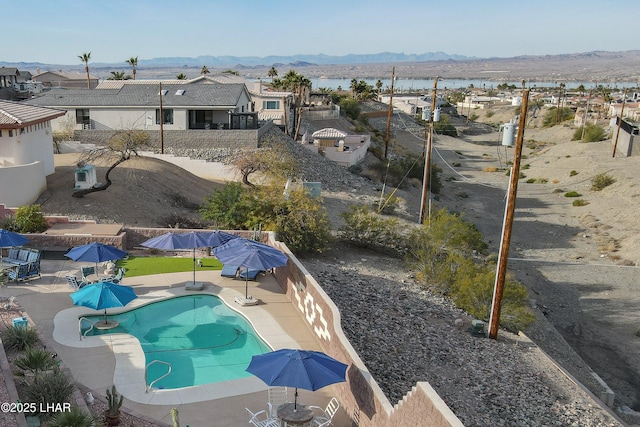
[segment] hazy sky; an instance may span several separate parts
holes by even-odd
[[[387,52],[422,53],[441,51],[445,53],[479,57],[505,57],[587,52],[596,50],[617,51],[640,49],[638,34],[640,12],[638,0],[459,0],[455,1],[403,0],[125,0],[90,1],[85,0],[34,0],[13,8],[2,24],[5,41],[0,49],[0,61],[19,62],[36,62],[72,65],[81,64],[78,55],[91,51],[91,63],[122,62],[137,55],[139,60],[163,57],[212,55],[255,56],[309,54],[343,55]]]

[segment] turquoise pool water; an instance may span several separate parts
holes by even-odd
[[[252,376],[245,371],[253,355],[266,353],[272,350],[263,342],[246,319],[226,306],[220,299],[212,295],[189,295],[160,301],[142,306],[120,314],[109,316],[109,320],[115,320],[120,323],[117,327],[108,331],[91,330],[88,335],[115,333],[128,333],[137,338],[145,354],[145,365],[154,360],[166,361],[172,365],[171,375],[154,384],[154,388],[172,389],[242,378]],[[167,373],[167,366],[159,363],[150,366],[148,372],[148,383]],[[103,316],[85,316],[92,321],[100,320]],[[83,328],[89,329],[89,322],[83,322]]]

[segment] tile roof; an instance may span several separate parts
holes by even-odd
[[[95,90],[79,89],[52,89],[24,102],[34,105],[38,105],[54,107],[93,107],[97,106],[112,107],[156,107],[159,103],[159,85],[154,83],[137,83],[135,84],[124,84],[119,88]],[[195,107],[204,106],[225,108],[236,106],[242,94],[246,89],[244,84],[223,84],[217,83],[205,84],[173,83],[163,84],[162,89],[167,91],[162,100],[164,107]],[[183,95],[177,95],[178,90],[184,91]]]
[[[66,111],[57,109],[30,105],[26,105],[25,103],[0,100],[0,128],[7,129],[13,129],[23,127],[32,124],[46,121],[64,115]]]

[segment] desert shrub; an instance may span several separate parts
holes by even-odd
[[[599,174],[592,178],[591,183],[591,191],[599,191],[603,189],[608,186],[612,185],[616,181],[613,177],[605,173],[601,173],[603,174]]]
[[[521,166],[521,170],[526,170],[530,168],[530,164],[524,164]]]
[[[8,216],[1,219],[0,220],[0,228],[10,231],[19,232],[14,216]]]
[[[22,326],[13,326],[5,329],[2,338],[5,348],[19,351],[23,351],[28,348],[33,347],[40,342],[38,334],[33,328]]]
[[[482,170],[485,172],[497,172],[498,170],[498,168],[496,167],[486,167]]]
[[[291,190],[285,195],[280,187],[276,185],[260,186],[249,188],[243,187],[238,183],[228,183],[222,188],[217,190],[207,199],[200,209],[200,213],[203,219],[212,221],[220,228],[251,230],[257,228],[273,230],[278,233],[279,239],[287,244],[291,250],[301,252],[320,252],[325,249],[330,239],[330,225],[326,211],[318,198],[313,198],[307,190],[303,188]]]
[[[472,113],[471,115],[470,113],[469,120],[474,121],[478,119],[479,118],[478,114],[474,113]]]
[[[607,134],[604,129],[594,124],[587,124],[586,127],[580,127],[576,129],[573,135],[572,140],[577,141],[581,140],[585,142],[595,142],[604,140],[607,138]],[[583,128],[584,130],[584,139],[583,136]]]
[[[492,110],[487,110],[485,114],[487,118],[490,118],[496,113]]]
[[[451,123],[450,117],[446,114],[442,114],[439,121],[434,123],[434,132],[440,135],[444,135],[456,137],[458,136],[456,127]]]
[[[373,208],[379,213],[386,215],[392,215],[398,207],[399,203],[399,198],[393,195],[390,195],[379,202],[374,204]]]
[[[206,199],[200,208],[200,213],[203,220],[207,220],[212,222],[214,226],[223,229],[237,229],[242,228],[247,212],[248,207],[243,204],[242,201],[245,194],[245,190],[239,182],[231,182],[226,184],[221,188],[214,190],[213,194]]]
[[[33,205],[23,206],[17,209],[15,216],[15,225],[19,232],[24,233],[39,233],[45,231],[47,228],[47,223],[40,205],[36,204]]]
[[[24,401],[37,404],[37,406],[47,407],[47,405],[68,403],[72,397],[74,390],[74,386],[66,375],[58,369],[52,371],[38,374],[27,382],[24,393]]]
[[[39,372],[49,370],[57,366],[57,364],[51,353],[44,349],[40,348],[32,348],[28,347],[23,355],[14,360],[14,365],[22,371],[22,373],[29,372],[36,375]]]
[[[345,98],[340,101],[340,107],[342,112],[350,119],[355,120],[359,117],[361,110],[360,106],[357,100],[350,98]]]
[[[68,412],[61,412],[56,414],[48,423],[48,427],[93,427],[95,423],[91,414],[85,412],[78,407],[78,406],[73,405]]]
[[[450,292],[450,296],[457,306],[476,318],[488,321],[490,317],[495,283],[495,265],[479,265],[468,261],[466,266],[462,265],[458,266],[460,270],[456,276],[456,281]],[[528,305],[528,294],[525,286],[515,280],[509,275],[505,280],[501,305],[500,326],[514,333],[527,328],[536,319]]]
[[[526,183],[535,183],[536,179],[534,178],[531,178],[527,179]]]
[[[573,170],[571,170],[569,174],[570,177],[576,176],[578,173],[577,171]]]
[[[571,109],[567,107],[563,107],[559,109],[559,111],[557,107],[551,107],[546,113],[543,119],[542,127],[550,127],[571,119],[574,117],[574,113]]]
[[[522,172],[520,171],[518,175],[518,179],[522,179],[526,178],[526,175]],[[510,176],[511,174],[511,170],[512,170],[511,168],[507,170],[506,175],[506,176]]]
[[[345,225],[341,226],[338,231],[338,238],[361,247],[370,248],[397,254],[401,254],[406,244],[397,219],[380,215],[365,206],[360,206],[352,205],[349,210],[341,214],[345,221]]]
[[[583,199],[577,199],[573,201],[572,205],[578,207],[585,206],[589,204],[589,202]]]
[[[331,227],[326,210],[319,199],[311,196],[309,192],[302,188],[291,192],[286,196],[282,195],[282,190],[278,187],[272,193],[276,208],[271,214],[270,220],[274,222],[274,229],[278,236],[278,239],[286,243],[291,250],[300,253],[319,253],[324,251],[331,240]]]
[[[565,193],[564,197],[580,197],[581,195],[581,194],[575,191],[572,191]]]

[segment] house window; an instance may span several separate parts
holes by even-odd
[[[86,124],[90,123],[90,118],[89,109],[76,109],[76,124]]]
[[[174,123],[173,118],[173,109],[164,109],[162,110],[163,120],[163,124],[172,124]],[[160,124],[160,109],[156,109],[156,124]]]
[[[280,109],[280,101],[263,101],[263,109],[268,110],[276,110]]]
[[[0,139],[3,135],[2,134],[2,130],[0,130]]]
[[[76,175],[76,181],[81,182],[85,182],[87,179],[86,174],[87,176],[86,172],[77,172]]]
[[[13,137],[13,130],[10,129],[9,132],[9,137]]]

